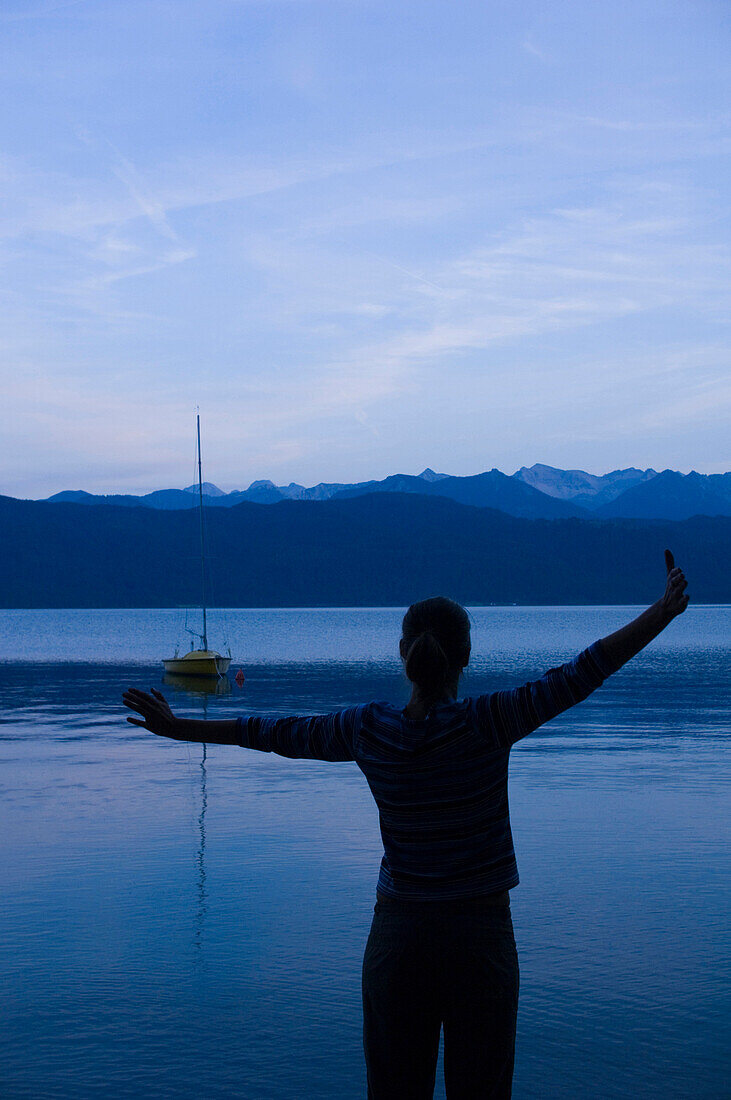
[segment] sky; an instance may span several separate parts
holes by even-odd
[[[365,480],[430,468],[460,475],[540,463],[600,473],[629,466],[710,473],[731,469],[730,276],[731,9],[726,0],[576,0],[3,0],[0,10],[0,323],[3,439],[0,494],[36,498],[65,489],[135,493],[193,481],[196,408],[202,419],[204,478],[229,491],[266,477],[278,484]]]

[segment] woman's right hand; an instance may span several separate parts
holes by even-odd
[[[663,613],[669,621],[684,611],[688,605],[689,597],[683,593],[688,584],[683,572],[679,567],[675,567],[673,555],[667,548],[664,553],[667,572],[667,579],[665,592],[660,602]]]
[[[153,688],[150,694],[134,688],[130,688],[123,694],[123,702],[125,706],[141,715],[143,720],[128,717],[127,721],[150,731],[160,736],[175,737],[177,721],[162,693]]]

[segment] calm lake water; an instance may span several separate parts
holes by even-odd
[[[376,807],[356,764],[291,760],[241,749],[165,741],[124,722],[123,688],[161,686],[161,661],[183,637],[182,611],[0,611],[0,785],[2,789],[2,873],[0,1091],[7,1098],[141,1097],[348,1100],[366,1096],[361,1036],[360,965],[372,915],[381,850]],[[521,980],[514,1094],[515,1098],[728,1097],[728,813],[728,748],[731,731],[731,607],[692,607],[587,700],[518,743],[511,756],[510,806],[521,883],[511,894]],[[214,611],[210,631],[212,645],[227,639],[247,682],[216,696],[163,687],[174,709],[184,716],[232,717],[242,713],[318,713],[374,698],[405,701],[408,694],[397,657],[399,609]],[[474,608],[473,662],[462,693],[476,694],[534,679],[635,616],[640,608]],[[444,1097],[440,1056],[436,1097]]]

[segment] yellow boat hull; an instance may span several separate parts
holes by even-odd
[[[196,650],[188,653],[183,656],[163,660],[165,672],[178,676],[211,677],[223,676],[227,672],[231,662],[231,658],[222,656],[214,651],[204,650]]]

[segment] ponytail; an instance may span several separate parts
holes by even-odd
[[[441,694],[449,678],[450,670],[449,662],[444,650],[435,636],[431,631],[424,631],[416,637],[408,650],[405,669],[408,679],[430,694]]]

